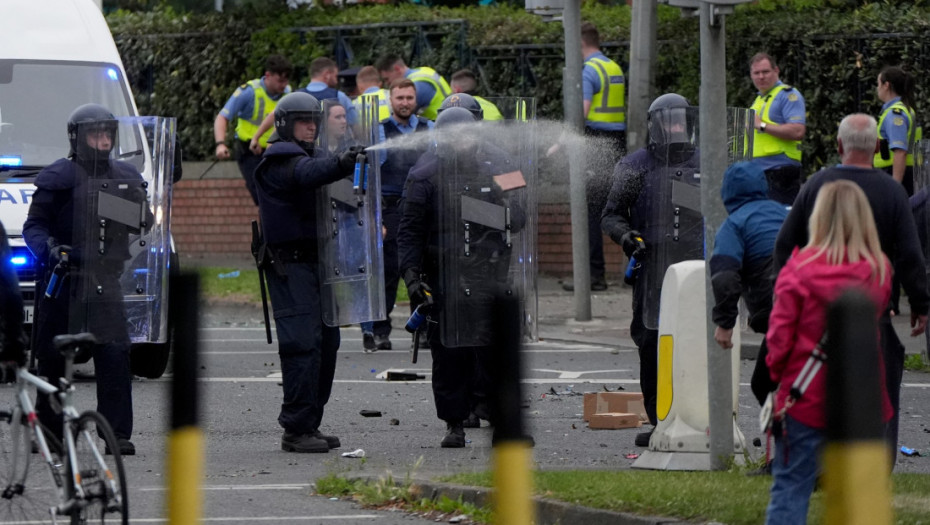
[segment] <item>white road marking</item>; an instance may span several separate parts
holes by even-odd
[[[204,517],[200,518],[199,522],[272,522],[287,521],[304,522],[308,523],[320,521],[346,521],[351,523],[356,520],[373,520],[381,518],[380,516],[371,514],[358,514],[354,515],[296,516],[260,517]],[[132,523],[167,523],[167,518],[140,518],[132,517]],[[46,522],[40,521],[28,521],[24,522],[14,522],[14,524],[40,524]]]
[[[525,378],[521,382],[525,384],[570,384],[599,383],[640,384],[638,379],[599,378],[583,379],[545,378]],[[210,383],[260,383],[281,382],[281,376],[275,373],[275,377],[219,377],[199,378],[199,382]],[[413,381],[388,381],[381,379],[335,379],[334,384],[376,384],[395,385],[399,383],[413,383],[432,384],[430,379],[421,379]],[[169,381],[170,378],[163,378],[146,381],[150,382]]]
[[[532,371],[558,374],[558,377],[564,379],[575,379],[579,378],[583,375],[587,374],[616,373],[631,372],[630,369],[599,370],[583,371],[569,371],[561,370],[539,369],[531,369]]]
[[[223,491],[246,490],[304,490],[308,489],[313,485],[306,483],[292,483],[288,484],[254,484],[232,485],[203,485],[200,490],[209,491]],[[149,487],[141,487],[133,489],[142,492],[162,492],[167,489],[163,486],[151,486]]]

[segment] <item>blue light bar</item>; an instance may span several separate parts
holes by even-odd
[[[16,266],[20,266],[24,265],[28,263],[28,261],[27,257],[23,256],[13,256],[10,260],[13,265]]]
[[[110,79],[115,81],[118,79],[118,75],[117,71],[113,68],[109,68],[107,71],[107,74]]]
[[[22,166],[22,158],[19,156],[0,156],[0,166]]]

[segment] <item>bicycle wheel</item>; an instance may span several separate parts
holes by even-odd
[[[42,432],[52,455],[52,467],[48,465],[41,454],[31,452],[34,437],[23,416],[14,426],[8,411],[0,419],[0,523],[52,523],[51,509],[60,503],[58,488],[50,469],[61,469],[61,453],[62,447],[59,440],[45,427],[36,420],[37,432]]]
[[[82,414],[72,426],[75,443],[75,453],[80,476],[80,485],[84,492],[84,500],[76,507],[71,520],[72,525],[113,523],[128,525],[129,519],[128,493],[123,462],[119,452],[118,442],[109,424],[103,416],[93,411],[87,411]],[[66,462],[67,483],[69,488],[72,477],[70,463]],[[99,445],[101,441],[112,452],[112,456],[104,456],[105,449]]]

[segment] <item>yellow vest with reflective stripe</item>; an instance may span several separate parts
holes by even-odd
[[[237,120],[236,133],[239,139],[243,141],[250,141],[257,131],[259,126],[266,116],[274,111],[277,101],[271,98],[267,93],[262,85],[260,79],[255,79],[248,82],[247,85],[253,87],[253,111],[250,119],[245,119],[240,116]],[[267,148],[268,140],[274,130],[273,126],[261,136],[259,142],[262,148]],[[285,89],[285,93],[289,93],[289,87]]]
[[[434,69],[427,67],[420,67],[411,70],[407,77],[410,80],[414,82],[426,82],[432,85],[435,90],[435,93],[429,104],[419,112],[424,117],[431,120],[435,120],[437,116],[439,108],[445,98],[449,96],[452,92],[451,88],[447,81],[437,73]]]
[[[625,107],[624,103],[625,87],[622,68],[614,62],[597,57],[591,57],[585,61],[585,65],[591,65],[598,75],[602,89],[593,95],[589,112],[585,119],[593,122],[610,123],[625,123]]]
[[[495,105],[491,102],[479,96],[472,97],[478,102],[482,109],[483,113],[483,120],[490,121],[494,121],[503,120],[503,116]]]
[[[383,121],[390,117],[392,113],[392,110],[390,104],[390,93],[388,89],[383,88],[375,92],[361,94],[355,104],[357,109],[360,114],[362,113],[362,105],[361,101],[365,99],[371,99],[377,96],[378,104],[378,112],[377,117],[379,122]]]
[[[882,125],[886,117],[893,112],[894,109],[898,109],[905,113],[909,118],[908,139],[908,143],[906,159],[906,166],[914,166],[912,151],[914,143],[921,138],[922,132],[920,128],[915,126],[915,114],[899,100],[891,105],[882,113],[878,122],[878,138],[882,140],[881,131]],[[893,165],[893,151],[888,159],[884,159],[879,151],[874,154],[873,164],[875,168],[885,168]]]
[[[788,158],[800,162],[802,155],[800,147],[801,142],[781,139],[755,129],[753,140],[753,158],[772,156],[784,153]],[[781,91],[792,88],[784,84],[776,86],[765,95],[758,95],[751,107],[764,123],[768,124],[775,123],[769,116],[772,102]]]

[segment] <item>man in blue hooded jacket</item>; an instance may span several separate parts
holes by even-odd
[[[773,256],[776,237],[788,213],[786,206],[768,198],[768,184],[761,166],[751,162],[740,162],[732,165],[725,172],[721,195],[729,216],[723,223],[716,235],[713,253],[710,264],[715,303],[712,314],[715,325],[715,340],[724,349],[732,348],[732,334],[737,320],[739,298],[743,297],[750,313],[749,326],[757,333],[766,334],[773,301],[773,290],[775,278]],[[763,338],[751,383],[752,392],[761,404],[776,385],[772,384],[765,364],[766,344]]]

